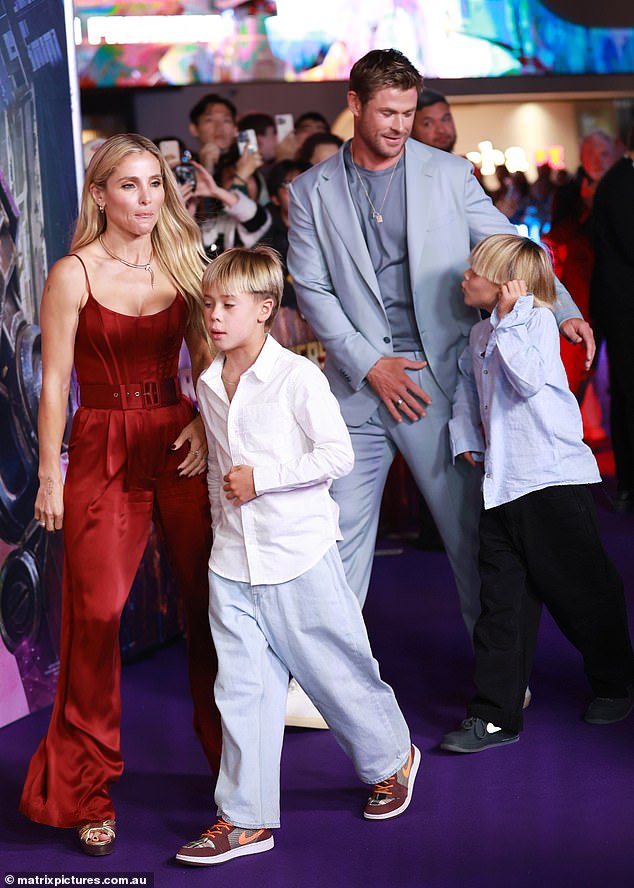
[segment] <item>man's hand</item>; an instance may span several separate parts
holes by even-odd
[[[595,354],[596,346],[592,329],[588,322],[578,317],[566,319],[560,326],[560,333],[567,339],[574,344],[584,343],[586,350],[586,358],[584,364],[586,371],[590,370]]]
[[[252,466],[242,465],[232,467],[223,479],[225,483],[222,488],[226,493],[226,498],[232,502],[234,506],[239,506],[255,498],[256,494],[253,478],[254,470]]]
[[[425,405],[433,403],[431,397],[411,379],[405,371],[407,368],[419,370],[428,365],[426,361],[414,361],[399,357],[381,357],[367,374],[367,379],[374,390],[379,396],[396,422],[401,422],[404,417],[414,421],[426,415]]]
[[[259,151],[246,150],[239,158],[236,164],[236,174],[245,180],[249,179],[263,164],[263,159]]]
[[[210,142],[201,146],[198,153],[201,164],[210,172],[214,171],[215,166],[219,159],[221,152],[219,146],[212,142]]]

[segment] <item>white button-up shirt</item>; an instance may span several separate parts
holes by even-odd
[[[533,295],[528,294],[519,298],[511,313],[499,319],[495,308],[490,318],[477,323],[471,330],[469,343],[459,361],[460,372],[449,429],[453,456],[467,451],[484,453],[483,495],[485,508],[490,508],[518,498],[532,491],[551,486],[599,482],[601,478],[594,456],[582,439],[582,420],[577,402],[570,390],[560,354],[559,332],[555,318],[550,309],[533,307]]]
[[[309,570],[341,536],[338,524],[338,508],[329,493],[331,480],[349,474],[355,462],[350,438],[336,401],[321,370],[310,361],[283,348],[269,335],[255,362],[242,376],[230,403],[221,378],[225,355],[220,352],[198,381],[197,394],[209,445],[208,482],[214,537],[209,567],[221,576],[253,585],[283,583]],[[225,496],[223,476],[235,465],[254,466],[255,499],[236,507]]]

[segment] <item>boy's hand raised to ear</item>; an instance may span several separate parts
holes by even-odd
[[[497,305],[497,313],[499,318],[502,318],[511,312],[519,298],[527,293],[527,289],[525,281],[521,280],[512,280],[501,286],[500,291],[500,296]]]
[[[223,478],[224,482],[223,489],[226,493],[226,498],[232,502],[234,506],[239,506],[255,498],[256,494],[253,478],[254,472],[253,466],[241,465],[236,466],[232,466],[228,473]]]

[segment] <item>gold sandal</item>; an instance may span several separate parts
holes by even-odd
[[[89,822],[78,828],[78,834],[82,849],[87,854],[93,856],[103,856],[111,853],[114,849],[116,834],[116,821],[108,819],[100,822]],[[109,837],[105,840],[95,841],[96,837],[101,833],[105,833]]]

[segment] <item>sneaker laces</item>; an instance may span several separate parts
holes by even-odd
[[[380,795],[389,796],[393,795],[394,785],[398,776],[393,775],[374,785],[371,795],[375,795],[380,796]]]
[[[475,736],[481,740],[487,735],[486,723],[483,719],[473,716],[464,720],[461,727],[466,730],[470,730],[473,729]]]
[[[213,839],[223,834],[223,832],[227,834],[234,828],[232,824],[220,819],[215,825],[201,834],[201,839],[210,838],[208,839]]]

